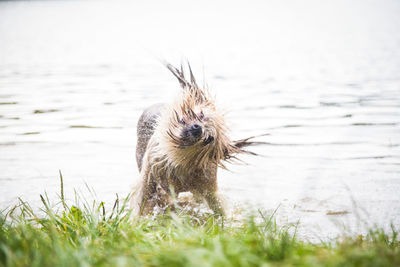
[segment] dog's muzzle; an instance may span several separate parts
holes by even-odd
[[[202,127],[198,124],[194,124],[190,127],[189,131],[192,136],[196,138],[200,137],[202,134]]]

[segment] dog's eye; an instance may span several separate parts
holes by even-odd
[[[199,119],[202,120],[204,120],[204,114],[201,110],[200,116],[199,114]]]
[[[180,119],[179,122],[181,125],[186,125],[185,121],[182,119]]]

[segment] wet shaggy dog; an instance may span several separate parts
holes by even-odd
[[[182,66],[180,70],[169,64],[164,64],[178,80],[182,88],[181,94],[172,105],[162,104],[156,104],[146,109],[140,117],[137,127],[137,138],[136,159],[140,174],[139,183],[134,190],[131,203],[135,213],[141,215],[151,214],[157,206],[162,211],[171,206],[173,195],[177,196],[181,192],[191,192],[196,200],[205,199],[207,203],[214,213],[224,215],[223,204],[217,194],[217,173],[218,167],[225,168],[224,162],[232,160],[238,153],[251,153],[242,148],[257,143],[250,141],[252,137],[233,142],[228,135],[228,128],[225,122],[224,113],[219,110],[209,93],[207,88],[200,88],[197,84],[189,65],[190,82],[185,76]]]

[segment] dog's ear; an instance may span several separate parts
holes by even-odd
[[[188,67],[190,76],[190,82],[186,79],[185,74],[183,69],[183,65],[181,65],[180,69],[177,68],[170,64],[171,63],[164,62],[164,64],[173,74],[178,80],[183,90],[187,90],[192,94],[194,98],[196,103],[202,103],[207,101],[207,97],[206,94],[197,84],[191,68],[189,62],[187,62]]]
[[[266,136],[270,135],[267,133],[259,135],[250,137],[238,140],[232,142],[228,148],[224,151],[225,159],[226,160],[232,158],[236,159],[235,154],[239,154],[242,153],[259,156],[260,155],[256,153],[245,149],[247,147],[252,146],[265,145],[269,143],[262,141],[253,141],[253,139],[260,137]]]
[[[199,88],[197,84],[194,76],[190,65],[189,62],[187,62],[190,74],[191,83],[192,87]]]
[[[185,89],[189,87],[191,87],[191,84],[185,79],[184,70],[183,72],[183,67],[181,64],[181,70],[180,70],[169,63],[164,62],[165,65],[172,73],[178,80],[182,88]]]

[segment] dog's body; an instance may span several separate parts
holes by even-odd
[[[249,138],[234,142],[227,137],[227,130],[223,114],[216,107],[214,101],[209,95],[207,91],[198,87],[190,69],[190,83],[186,80],[183,70],[179,70],[168,64],[166,65],[178,79],[183,89],[182,94],[173,105],[157,104],[146,109],[139,119],[137,131],[138,139],[136,153],[136,158],[140,174],[140,180],[132,199],[133,208],[139,214],[148,214],[153,212],[154,207],[167,208],[171,203],[172,192],[177,195],[182,192],[191,192],[196,199],[205,199],[209,206],[215,213],[223,215],[224,211],[221,201],[217,195],[217,172],[218,166],[225,168],[223,162],[233,158],[235,154],[246,152],[241,148],[254,142],[248,142]]]
[[[166,104],[160,103],[149,107],[149,108],[145,109],[139,119],[137,126],[137,138],[136,155],[136,159],[139,171],[140,172],[142,167],[143,157],[146,151],[147,145],[155,130],[157,126],[157,121],[161,114],[162,109],[165,108]]]
[[[171,186],[177,196],[180,192],[191,192],[197,200],[203,196],[212,210],[220,214],[224,213],[221,203],[216,194],[217,190],[217,165],[211,166],[203,166],[206,168],[195,168],[187,170],[179,167],[174,168],[173,172],[169,173],[163,173],[157,178],[153,176],[148,177],[152,165],[166,160],[157,157],[156,152],[151,149],[158,146],[156,138],[151,138],[157,128],[158,121],[163,111],[167,108],[167,104],[156,104],[144,110],[138,122],[137,131],[138,138],[136,152],[136,158],[139,171],[144,178],[149,177],[148,184],[142,184],[139,190],[141,190],[140,194],[139,207],[134,207],[141,209],[140,214],[147,214],[153,211],[154,206],[166,207],[170,203]],[[142,174],[142,167],[144,162],[144,170]],[[146,148],[150,150],[146,153]],[[144,159],[145,154],[147,157]]]

